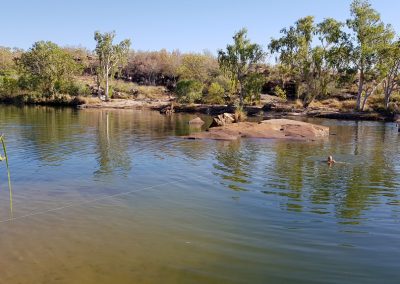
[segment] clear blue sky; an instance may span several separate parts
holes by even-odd
[[[1,3],[0,26],[0,46],[29,48],[33,42],[40,40],[50,40],[60,45],[84,46],[90,49],[94,48],[93,32],[97,30],[106,31],[116,30],[118,39],[131,38],[133,49],[148,50],[157,50],[164,48],[169,50],[178,49],[182,51],[200,51],[207,49],[214,53],[218,48],[223,48],[229,43],[234,32],[243,27],[248,27],[250,39],[265,46],[270,38],[278,36],[281,28],[290,25],[299,18],[308,15],[314,15],[317,21],[327,17],[333,17],[340,20],[344,20],[349,17],[349,7],[351,0],[185,0],[143,0],[139,1],[131,0],[96,1],[88,0],[5,0]],[[400,32],[399,14],[400,10],[400,1],[394,0],[371,0],[373,7],[380,12],[383,20],[393,25],[396,31]]]

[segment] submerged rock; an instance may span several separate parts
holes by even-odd
[[[235,140],[242,137],[251,138],[278,139],[309,140],[314,140],[323,138],[329,136],[329,127],[322,126],[304,122],[286,119],[274,119],[270,120],[264,120],[259,123],[251,122],[244,122],[234,123],[223,126],[210,128],[208,131],[195,133],[185,137],[189,139],[203,139],[226,140]]]
[[[189,121],[189,124],[192,125],[203,125],[205,122],[199,117],[197,117]]]

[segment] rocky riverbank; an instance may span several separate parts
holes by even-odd
[[[387,121],[394,121],[394,116],[389,114],[374,112],[358,112],[350,110],[341,110],[333,108],[327,108],[325,107],[304,109],[291,104],[267,104],[263,106],[245,106],[244,109],[249,117],[254,116],[262,117],[265,119],[273,119],[297,116],[306,117],[314,117],[335,119],[356,120]],[[195,104],[188,105],[180,104],[174,104],[169,100],[140,100],[118,99],[114,99],[107,102],[101,101],[94,103],[78,105],[78,108],[130,109],[146,109],[158,111],[162,113],[199,113],[213,115],[218,115],[224,113],[233,113],[235,109],[233,106],[225,105],[217,105]]]

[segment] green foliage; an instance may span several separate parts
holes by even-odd
[[[10,75],[10,74],[15,72],[16,68],[15,62],[14,58],[18,52],[17,50],[13,50],[9,48],[4,47],[0,47],[0,75]]]
[[[248,103],[259,102],[260,100],[260,96],[261,90],[266,80],[265,79],[264,75],[255,73],[250,73],[245,79],[243,83],[244,92],[246,101],[250,102]]]
[[[56,93],[62,85],[70,82],[75,74],[79,73],[79,67],[70,55],[64,51],[54,43],[50,42],[39,41],[35,43],[29,51],[25,53],[23,53],[19,61],[19,64],[23,74],[24,72],[25,80],[32,82],[28,85],[35,87],[35,89],[42,91],[46,96],[50,96]]]
[[[351,62],[357,67],[359,76],[358,83],[357,108],[359,110],[363,109],[368,98],[371,95],[375,92],[376,88],[370,86],[375,84],[375,82],[380,80],[381,73],[378,69],[377,62],[380,60],[381,50],[385,49],[394,37],[394,33],[391,27],[384,24],[381,20],[379,13],[373,9],[368,1],[362,0],[354,0],[351,5],[351,9],[350,9],[352,18],[347,20],[347,27],[352,30],[352,41],[349,45]],[[363,97],[363,101],[361,105],[361,101]]]
[[[343,24],[331,18],[326,19],[319,24],[315,24],[312,16],[299,19],[293,26],[281,30],[282,38],[271,40],[269,47],[272,52],[279,53],[280,65],[279,71],[282,73],[282,81],[285,82],[285,78],[289,76],[295,79],[297,83],[298,97],[303,95],[305,105],[310,104],[318,95],[322,98],[328,95],[331,85],[338,81],[338,70],[343,69],[347,62],[348,49],[346,45],[348,41],[348,37],[342,30]],[[315,46],[312,45],[314,34],[318,37],[320,44]]]
[[[177,68],[177,73],[180,79],[187,80],[195,80],[203,83],[209,80],[212,75],[218,72],[218,66],[215,59],[211,55],[195,54],[187,54],[182,57],[181,65]]]
[[[194,80],[182,80],[177,83],[176,92],[178,96],[178,101],[182,103],[192,103],[200,101],[202,98],[203,85],[201,82]]]
[[[284,100],[287,100],[287,96],[285,90],[284,90],[279,86],[277,85],[276,87],[275,85],[274,92],[276,95],[278,97]]]
[[[208,93],[205,99],[206,102],[210,104],[224,104],[225,89],[218,83],[217,82],[213,82],[209,87],[207,93]]]
[[[87,97],[92,95],[89,86],[81,82],[77,81],[72,81],[74,82],[70,82],[62,87],[61,92],[62,93],[68,94],[72,96],[82,96]]]
[[[379,51],[381,52],[380,57],[378,64],[379,71],[383,79],[382,84],[383,91],[384,97],[384,106],[387,111],[389,108],[390,100],[394,91],[398,90],[400,82],[400,40],[396,41],[388,44],[383,48]]]
[[[18,83],[18,79],[14,77],[8,76],[0,76],[0,94],[2,94],[11,95],[11,96],[17,93],[19,88]]]
[[[265,55],[260,45],[251,43],[247,36],[247,29],[242,29],[233,36],[234,43],[231,45],[227,45],[226,50],[218,50],[218,59],[221,69],[231,80],[232,84],[237,91],[236,92],[239,98],[240,104],[242,107],[246,91],[244,86],[246,78],[253,72],[251,68],[264,59]]]
[[[11,180],[9,164],[9,161],[7,153],[6,145],[5,140],[3,135],[0,135],[0,140],[1,142],[4,155],[4,157],[3,158],[0,154],[0,161],[5,160],[6,164],[7,172],[8,183],[9,193],[10,205],[10,209],[11,215],[13,210],[12,207],[13,202],[12,199],[12,193]]]

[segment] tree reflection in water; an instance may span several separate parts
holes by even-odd
[[[121,131],[118,119],[115,119],[113,114],[106,111],[100,111],[98,119],[97,136],[97,151],[98,155],[97,159],[99,167],[94,174],[99,177],[105,175],[109,175],[116,171],[123,176],[127,175],[131,169],[131,159],[128,150],[128,146]]]

